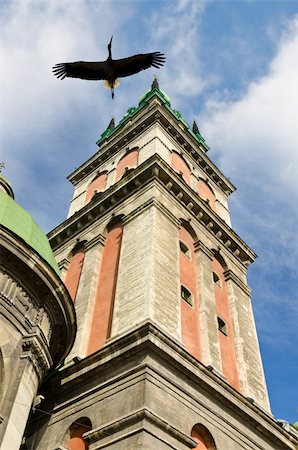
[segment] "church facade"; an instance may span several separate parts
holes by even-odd
[[[53,450],[84,450],[88,449],[131,450],[207,449],[218,450],[295,450],[298,444],[298,435],[294,427],[280,425],[271,414],[246,276],[247,268],[255,260],[256,254],[232,229],[227,197],[236,189],[208,157],[208,147],[196,124],[190,128],[179,112],[172,108],[169,97],[161,90],[155,79],[151,88],[140,100],[138,107],[129,109],[116,127],[113,119],[98,142],[98,152],[67,177],[75,188],[67,219],[49,233],[48,237],[76,314],[75,338],[59,337],[60,346],[71,350],[61,363],[47,373],[46,379],[37,391],[43,400],[31,413],[22,442],[23,449]]]

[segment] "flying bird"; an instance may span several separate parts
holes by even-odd
[[[111,48],[113,35],[108,45],[108,57],[106,61],[96,62],[88,62],[80,61],[69,63],[56,64],[53,68],[53,74],[62,80],[66,77],[77,78],[89,80],[104,80],[104,86],[111,89],[112,98],[114,98],[114,89],[120,85],[118,78],[132,75],[151,67],[159,68],[163,66],[165,62],[165,55],[160,52],[156,52],[143,54],[139,54],[129,57],[113,61]]]

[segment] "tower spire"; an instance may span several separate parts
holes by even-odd
[[[112,117],[107,128],[107,129],[111,130],[115,129],[115,119],[116,118]]]
[[[193,122],[192,129],[193,133],[198,134],[200,134],[200,132],[196,121],[194,119]]]
[[[154,77],[153,81],[151,85],[151,89],[153,90],[154,89],[159,89],[159,85],[157,76],[155,74]]]

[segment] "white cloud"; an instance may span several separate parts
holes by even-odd
[[[181,0],[177,2],[165,2],[162,18],[159,11],[149,17],[150,25],[154,31],[152,38],[152,42],[162,42],[165,50],[166,50],[167,62],[163,76],[163,85],[169,85],[176,94],[183,94],[183,96],[191,96],[199,94],[212,80],[207,80],[205,75],[201,73],[199,54],[200,53],[199,30],[201,19],[209,0],[202,0],[198,1],[188,0]]]
[[[126,38],[121,39],[121,26],[133,13],[126,3],[117,3],[117,14],[115,14],[115,3],[99,1],[95,2],[81,0],[57,2],[29,0],[23,1],[13,0],[1,6],[0,31],[0,55],[1,61],[0,82],[1,158],[6,164],[6,174],[13,184],[18,200],[32,211],[40,209],[36,217],[45,230],[57,222],[54,212],[55,199],[62,198],[56,190],[61,188],[70,194],[65,182],[64,189],[61,182],[70,171],[95,151],[95,143],[110,117],[121,108],[121,104],[106,103],[107,93],[103,88],[101,82],[83,82],[79,80],[58,80],[52,75],[51,68],[55,63],[82,59],[98,60],[107,58],[107,44],[111,35],[111,19],[112,21],[112,32],[120,36],[119,40],[125,45]],[[60,206],[61,210],[59,220],[63,219],[62,208],[67,209],[65,204]],[[100,116],[99,110],[105,109],[105,115]],[[50,190],[53,196],[47,195]]]
[[[269,338],[279,336],[282,342],[286,339],[290,341],[290,330],[285,327],[277,327],[282,317],[292,323],[298,320],[297,299],[293,281],[298,275],[297,261],[298,247],[296,232],[298,217],[298,157],[297,134],[298,102],[298,17],[295,17],[288,25],[280,40],[275,56],[269,67],[266,75],[250,84],[238,100],[220,99],[218,94],[209,100],[201,121],[201,129],[212,149],[216,151],[219,167],[229,176],[240,190],[231,197],[232,211],[241,235],[259,253],[260,258],[252,272],[253,279],[259,283],[257,289],[259,298],[255,299],[257,306],[256,310],[259,317],[259,326]],[[260,278],[264,284],[262,289]]]
[[[216,98],[210,99],[206,108],[206,115],[202,124],[209,141],[219,150],[221,163],[230,173],[237,174],[241,169],[241,177],[249,178],[256,168],[261,172],[264,184],[268,185],[268,177],[274,175],[271,186],[275,194],[279,197],[284,188],[290,196],[298,194],[298,178],[294,176],[298,166],[297,137],[297,126],[295,118],[298,117],[298,57],[298,17],[292,23],[281,42],[276,56],[272,62],[266,76],[252,83],[242,97],[236,101],[221,101]]]

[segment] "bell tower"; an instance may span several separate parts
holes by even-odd
[[[257,256],[232,228],[227,198],[236,189],[207,156],[209,149],[195,122],[190,128],[179,112],[172,108],[170,100],[154,80],[150,90],[141,98],[138,106],[129,108],[118,125],[112,120],[97,143],[99,151],[68,177],[75,188],[67,219],[48,235],[66,285],[73,300],[77,316],[77,331],[75,343],[65,363],[44,385],[43,411],[33,414],[27,432],[27,447],[41,450],[52,449],[164,450],[169,449],[294,449],[298,439],[280,427],[271,415],[246,276],[247,269]]]

